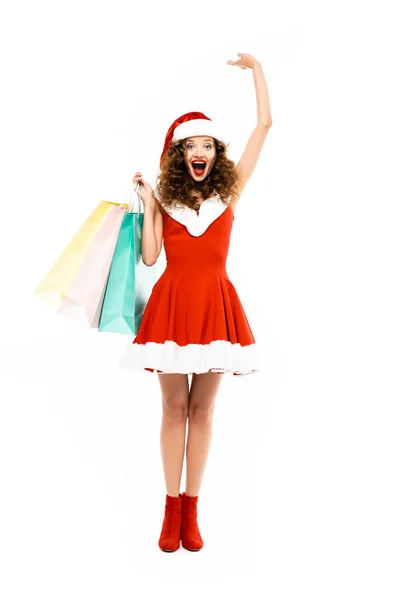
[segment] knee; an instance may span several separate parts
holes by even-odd
[[[186,421],[188,416],[188,395],[178,396],[163,398],[163,418],[171,424],[179,424]]]
[[[197,424],[202,425],[207,425],[211,424],[213,416],[213,407],[210,405],[205,405],[201,403],[196,404],[191,402],[189,410],[189,420]]]

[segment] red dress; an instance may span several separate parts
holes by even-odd
[[[154,285],[146,305],[136,337],[127,347],[119,363],[123,367],[162,373],[199,373],[212,372],[245,375],[258,371],[258,348],[241,302],[235,289],[226,272],[226,265],[234,216],[232,207],[223,203],[218,194],[201,202],[198,216],[196,210],[183,205],[164,208],[159,201],[163,219],[163,234],[167,265],[164,271]]]

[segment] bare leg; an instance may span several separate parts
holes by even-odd
[[[162,394],[162,404],[163,412],[160,436],[160,442],[166,488],[167,495],[178,497],[179,493],[183,464],[186,433],[186,423],[188,414],[189,386],[188,375],[175,373],[171,374],[162,374],[158,373]]]
[[[186,451],[186,489],[185,493],[189,496],[197,496],[199,492],[212,437],[212,421],[216,395],[222,379],[223,374],[210,372],[210,373],[193,374],[189,397],[189,424],[188,437]]]

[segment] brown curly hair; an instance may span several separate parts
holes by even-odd
[[[178,201],[192,209],[198,200],[193,196],[193,192],[205,200],[216,193],[220,195],[221,201],[225,204],[231,204],[235,205],[239,198],[242,181],[234,162],[227,157],[227,145],[213,137],[216,149],[215,161],[208,176],[202,181],[196,182],[188,172],[185,162],[185,138],[171,143],[163,159],[161,171],[157,178],[156,188],[162,204],[168,207]]]

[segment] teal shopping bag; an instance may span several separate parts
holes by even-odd
[[[137,212],[133,210],[133,188],[127,192],[131,194],[128,210],[123,218],[112,260],[106,287],[99,323],[99,331],[103,331],[132,335],[136,335],[141,322],[144,310],[157,277],[156,263],[149,267],[143,263],[141,255],[141,243],[144,215],[140,196]],[[139,183],[136,188],[140,190]]]

